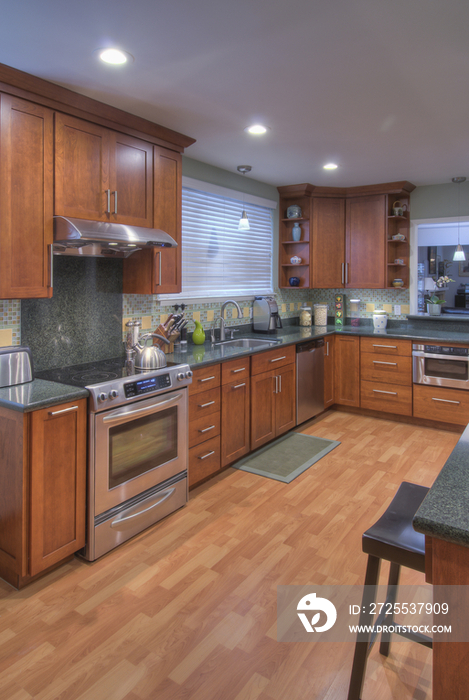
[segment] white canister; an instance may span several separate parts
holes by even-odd
[[[314,305],[314,322],[315,326],[327,326],[327,319],[328,305],[319,303]]]
[[[386,328],[387,324],[387,315],[386,311],[382,310],[375,310],[373,314],[373,325],[376,330],[382,330]]]

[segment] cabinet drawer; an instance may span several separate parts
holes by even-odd
[[[379,353],[371,353],[361,352],[360,359],[361,379],[366,381],[390,383],[408,386],[412,385],[412,358],[409,356],[391,355],[387,355]]]
[[[382,383],[365,381],[361,381],[360,402],[361,408],[369,409],[378,411],[410,416],[412,415],[412,387]]]
[[[216,387],[208,391],[197,393],[189,397],[189,420],[191,421],[196,420],[203,416],[207,416],[220,411],[220,388]]]
[[[220,364],[212,365],[207,367],[194,370],[193,375],[192,382],[189,386],[189,394],[191,395],[220,386]]]
[[[378,338],[366,338],[362,337],[360,340],[360,348],[361,352],[384,354],[390,355],[411,356],[411,341],[402,339]]]
[[[189,488],[220,470],[221,463],[220,454],[220,437],[217,436],[189,450]]]
[[[221,364],[221,384],[224,385],[230,382],[248,378],[250,374],[250,357],[245,357]]]
[[[295,363],[296,359],[296,349],[295,344],[287,347],[278,347],[272,350],[260,353],[251,357],[251,375],[259,374],[271,370],[275,370],[285,365]]]
[[[218,412],[208,416],[203,416],[189,423],[189,447],[191,448],[204,442],[220,434],[220,412]]]
[[[459,425],[466,425],[469,421],[469,392],[461,390],[427,386],[414,385],[413,392],[413,415],[420,418],[431,419],[438,421]]]

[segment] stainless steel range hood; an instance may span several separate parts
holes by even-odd
[[[120,258],[127,257],[138,250],[154,247],[176,247],[177,243],[174,239],[162,230],[104,222],[100,222],[60,216],[54,216],[54,239],[53,250],[54,254]]]

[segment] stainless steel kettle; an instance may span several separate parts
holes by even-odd
[[[148,333],[141,336],[136,344],[132,348],[135,352],[135,368],[142,370],[152,370],[166,367],[167,363],[165,353],[156,345],[147,346],[145,341],[149,338],[157,338],[168,344],[170,343],[164,336],[154,333]],[[141,344],[143,340],[143,345]]]

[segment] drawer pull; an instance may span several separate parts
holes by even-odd
[[[204,382],[208,381],[213,380],[217,377],[214,376],[209,376],[211,377],[203,378],[199,379],[198,381],[200,382]]]
[[[207,407],[216,403],[215,402],[214,400],[204,404],[198,404],[198,407],[203,408]]]
[[[380,390],[375,390],[374,388],[373,392],[375,393],[388,394],[397,396],[398,395],[397,392],[388,391]]]
[[[56,415],[72,411],[78,410],[78,406],[73,406],[71,407],[70,407],[63,409],[57,411],[49,412],[49,415],[53,416]]]
[[[460,403],[460,401],[451,400],[447,400],[439,398],[432,397],[432,400],[446,403],[455,404],[459,405]]]
[[[373,361],[374,364],[378,364],[387,365],[397,366],[397,363],[395,362],[376,361]]]
[[[243,384],[235,385],[231,388],[235,389],[240,388],[246,386],[246,383],[241,383]]]
[[[205,433],[215,428],[215,425],[212,425],[204,429],[199,429],[198,432],[203,433]]]
[[[246,368],[242,367],[244,368],[241,368],[233,370],[232,369],[232,373],[238,373],[244,371],[245,371]]]
[[[281,356],[283,357],[273,358],[275,359],[270,359],[270,361],[271,363],[285,359],[286,359],[286,356]]]
[[[373,347],[388,348],[393,349],[397,349],[397,346],[387,345],[373,344]]]
[[[198,457],[198,459],[203,460],[216,453],[214,452],[216,451],[212,451],[204,455]]]

